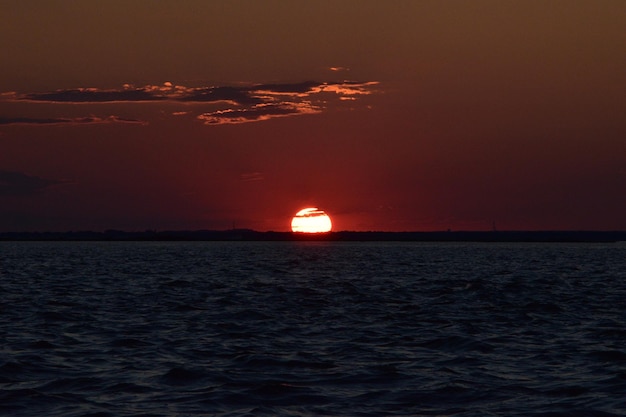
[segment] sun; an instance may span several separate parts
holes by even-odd
[[[321,233],[330,232],[332,228],[332,223],[330,218],[324,211],[317,208],[306,208],[301,210],[292,218],[291,227],[293,232],[306,233]]]

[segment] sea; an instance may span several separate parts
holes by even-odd
[[[626,243],[295,242],[0,242],[0,416],[424,416],[626,416]]]

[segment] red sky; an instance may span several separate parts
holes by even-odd
[[[259,230],[288,231],[292,215],[306,206],[318,206],[332,217],[335,230],[490,230],[494,223],[500,230],[626,230],[626,3],[622,1],[466,1],[367,0],[298,2],[288,1],[7,1],[0,3],[0,231],[159,230],[248,228]]]

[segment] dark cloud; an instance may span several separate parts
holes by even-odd
[[[51,186],[63,183],[63,181],[49,180],[27,175],[19,172],[3,171],[0,170],[0,196],[23,196],[35,194]]]
[[[138,88],[128,84],[117,90],[102,90],[94,88],[83,88],[50,92],[21,94],[12,92],[2,94],[3,100],[45,103],[72,103],[77,104],[127,102],[135,103],[165,101],[189,104],[194,103],[202,104],[213,103],[218,109],[200,114],[196,117],[206,125],[221,124],[232,124],[266,120],[272,118],[322,112],[335,102],[346,100],[356,100],[360,97],[372,93],[377,82],[363,82],[351,81],[329,82],[305,81],[296,83],[276,83],[227,86],[188,87],[167,82],[162,85],[148,85]],[[142,121],[111,116],[103,119],[95,117],[58,119],[48,118],[35,119],[23,118],[8,118],[0,119],[0,124],[71,124],[94,123],[142,123]],[[183,112],[176,111],[172,113],[179,116]]]
[[[262,84],[249,87],[247,91],[250,96],[262,99],[261,103],[251,105],[241,102],[237,102],[235,107],[201,114],[196,117],[207,125],[224,124],[234,124],[261,121],[279,117],[318,113],[325,110],[334,97],[340,101],[345,100],[356,100],[359,96],[371,94],[373,87],[378,82],[355,82],[346,81],[339,83],[329,83],[307,82],[291,84]]]
[[[28,118],[22,117],[8,118],[0,117],[0,125],[23,124],[40,124],[44,125],[69,123],[72,120],[68,119],[41,118]]]
[[[148,122],[134,119],[123,118],[116,116],[111,116],[104,118],[90,116],[92,117],[72,118],[27,118],[23,117],[7,118],[0,117],[0,125],[13,125],[17,124],[24,125],[65,125],[88,124],[119,123],[141,124],[145,124]]]
[[[280,104],[268,104],[258,105],[251,108],[229,109],[216,111],[202,114],[196,117],[207,125],[216,124],[234,124],[259,121],[279,117],[283,117],[302,114],[310,114],[322,111],[309,103],[282,103]]]
[[[312,81],[306,81],[301,83],[267,84],[263,84],[257,85],[252,87],[252,91],[267,91],[279,93],[304,93],[309,92],[320,86],[325,83],[321,83]]]
[[[71,90],[60,90],[55,92],[43,93],[32,93],[21,96],[19,100],[47,102],[82,103],[124,102],[131,102],[152,101],[165,100],[167,97],[154,94],[152,92],[141,89],[127,90],[121,90],[117,91],[113,90],[81,89],[75,89]]]
[[[264,102],[262,98],[256,97],[252,94],[249,88],[233,87],[224,86],[226,87],[217,87],[192,89],[185,95],[173,99],[185,102],[229,102],[241,105],[252,105]]]
[[[67,90],[59,90],[52,92],[20,94],[16,93],[4,93],[9,100],[60,103],[95,103],[118,102],[149,102],[166,100],[184,102],[230,102],[242,105],[252,105],[270,102],[284,95],[293,95],[303,97],[309,96],[323,92],[331,92],[341,95],[353,95],[370,94],[372,86],[377,82],[357,82],[353,81],[331,82],[306,81],[298,83],[255,84],[238,86],[185,87],[167,82],[160,86],[152,85],[137,88],[127,84],[120,90],[102,90],[94,88],[83,88]]]

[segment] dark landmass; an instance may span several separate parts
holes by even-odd
[[[246,229],[235,229],[220,231],[207,230],[191,231],[155,231],[129,232],[114,230],[102,232],[83,231],[73,232],[10,232],[0,233],[0,241],[374,241],[439,242],[611,242],[626,241],[626,231],[452,231],[430,232],[390,232],[370,231],[366,232],[344,231],[314,234],[283,232],[262,232]]]

